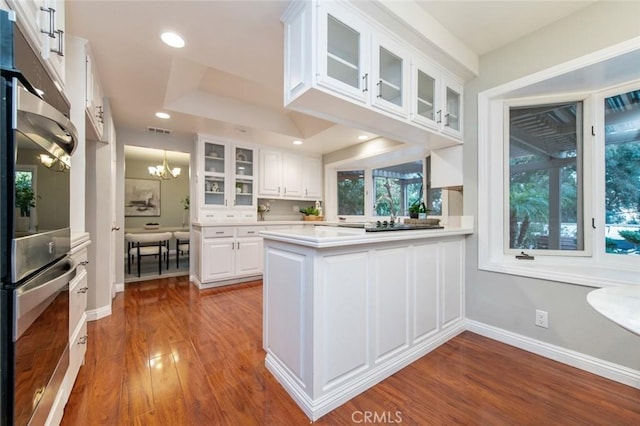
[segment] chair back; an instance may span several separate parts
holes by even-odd
[[[159,233],[129,233],[125,235],[125,239],[129,242],[134,243],[151,243],[165,241],[170,240],[173,235],[169,232],[161,232]]]
[[[190,232],[186,231],[175,231],[173,234],[176,239],[180,241],[188,241],[190,238]]]

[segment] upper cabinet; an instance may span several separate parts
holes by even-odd
[[[316,157],[302,156],[294,153],[272,149],[260,149],[260,175],[258,196],[268,198],[305,199],[322,200],[322,160]]]
[[[412,67],[411,120],[419,125],[461,140],[462,136],[461,118],[462,104],[462,84],[458,82],[452,77],[448,76],[446,72],[436,65],[422,58],[417,57],[413,59]]]
[[[89,139],[102,141],[104,138],[104,124],[105,112],[104,97],[97,70],[93,61],[93,57],[87,43],[85,62],[86,60],[85,83],[85,101],[87,129],[87,136]]]
[[[6,0],[7,5],[16,12],[17,24],[29,41],[35,51],[40,54],[46,68],[62,91],[65,85],[65,9],[63,0]]]
[[[453,145],[462,141],[461,114],[462,84],[451,74],[428,59],[415,48],[351,5],[345,2],[315,0],[293,2],[283,17],[285,31],[285,105],[289,108],[405,142],[419,144],[428,148],[435,148]]]
[[[205,137],[200,137],[197,142],[197,156],[199,165],[196,177],[198,200],[198,221],[255,221],[257,217],[256,196],[256,152],[254,148],[236,144],[232,142]]]

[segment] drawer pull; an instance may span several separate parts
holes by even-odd
[[[77,293],[82,294],[87,293],[88,289],[88,287],[83,287],[79,289],[78,289]]]
[[[78,339],[78,343],[79,345],[83,345],[87,343],[88,337],[86,334]]]
[[[224,231],[216,231],[216,233],[217,235],[224,234]]]
[[[81,261],[79,264],[79,265],[83,266],[87,266],[85,265],[89,264],[89,261],[87,260],[83,260],[85,261]]]
[[[255,234],[255,231],[248,231],[247,234]]]

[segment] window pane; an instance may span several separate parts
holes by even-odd
[[[338,209],[338,215],[364,215],[364,170],[358,170],[354,171],[337,171],[337,187]]]
[[[568,250],[583,250],[582,179],[581,173],[582,155],[582,102],[510,108],[509,165],[509,247],[515,249]]]
[[[426,158],[426,172],[428,181],[427,182],[427,202],[425,203],[428,209],[430,208],[429,215],[442,215],[442,188],[437,188],[435,189],[431,187],[431,158],[430,156]]]
[[[610,97],[605,99],[605,217],[606,224],[605,237],[605,248],[607,252],[617,254],[640,254],[640,248],[640,89],[623,94]]]
[[[409,206],[415,203],[420,203],[422,200],[423,186],[423,165],[422,161],[416,161],[407,163],[372,170],[375,199],[374,200],[374,216],[389,216],[392,214],[396,216],[409,216]]]

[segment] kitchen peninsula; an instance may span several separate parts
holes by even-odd
[[[264,231],[264,307],[263,344],[266,351],[266,366],[303,410],[311,420],[315,420],[404,367],[463,331],[464,305],[464,258],[465,236],[473,232],[472,218],[463,217],[460,226],[446,226],[442,229],[408,230],[393,232],[367,232],[363,229],[318,226],[314,228]]]

